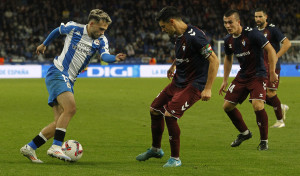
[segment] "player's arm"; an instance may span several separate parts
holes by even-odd
[[[44,50],[45,52],[47,46],[56,38],[60,35],[59,28],[58,26],[56,29],[55,29],[51,32],[43,43],[37,47],[36,52],[38,56],[40,53],[44,54]]]
[[[176,60],[175,58],[170,68],[168,69],[167,74],[168,79],[170,80],[174,77],[174,73],[176,69]]]
[[[280,58],[283,54],[287,52],[287,50],[291,47],[291,43],[288,38],[285,38],[282,42],[281,48],[280,49],[277,54],[277,58]]]
[[[228,84],[228,80],[230,72],[232,67],[233,61],[233,54],[229,55],[225,55],[224,64],[224,76],[223,81],[220,88],[219,93],[219,95],[223,95],[223,92],[226,93],[226,88]]]
[[[216,77],[218,71],[219,65],[219,60],[214,52],[212,51],[211,55],[207,58],[209,62],[209,66],[208,73],[207,81],[204,89],[201,93],[201,97],[202,101],[206,101],[210,99],[211,97],[211,93],[212,85]]]
[[[270,78],[270,82],[273,82],[271,83],[278,81],[278,76],[275,72],[275,69],[278,58],[277,59],[276,53],[274,49],[270,43],[267,43],[264,48],[264,49],[268,54],[269,70]]]
[[[100,53],[101,59],[105,62],[111,63],[114,62],[124,61],[126,57],[126,54],[120,53],[116,55],[111,55],[109,51],[109,46],[107,38],[104,36],[103,36],[101,41],[100,42],[100,47],[98,51]]]
[[[114,62],[124,61],[126,57],[126,54],[120,53],[115,56],[116,55],[112,55],[107,53],[103,53],[101,56],[102,60],[105,62],[111,63]]]

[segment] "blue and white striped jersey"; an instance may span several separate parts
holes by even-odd
[[[64,46],[61,54],[54,59],[54,65],[65,75],[73,82],[74,82],[76,78],[83,69],[89,64],[90,60],[98,54],[100,54],[101,57],[104,53],[109,54],[109,47],[107,38],[103,35],[96,39],[95,40],[88,36],[87,29],[87,25],[79,24],[71,21],[66,24],[62,23],[60,27],[59,26],[59,31],[61,35],[66,35]]]

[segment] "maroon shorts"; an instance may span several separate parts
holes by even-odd
[[[174,83],[170,83],[169,85],[164,88],[154,100],[151,105],[151,108],[155,110],[159,111],[164,115],[165,111],[169,112],[172,116],[176,118],[180,118],[184,113],[187,109],[188,109],[196,102],[200,99],[201,99],[201,91],[193,86],[192,85],[188,85],[188,86],[184,88],[180,88],[175,85]]]
[[[250,101],[254,99],[261,100],[265,101],[266,97],[266,87],[267,79],[262,77],[256,77],[249,79],[242,79],[238,77],[236,77],[229,86],[226,93],[225,100],[235,104],[242,103],[248,96],[250,92],[250,97],[249,99]]]
[[[278,76],[278,81],[275,83],[271,83],[270,80],[270,76],[268,73],[268,80],[267,87],[268,89],[277,90],[279,85],[280,75],[280,69],[276,69],[275,72]]]

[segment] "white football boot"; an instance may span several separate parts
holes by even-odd
[[[49,156],[57,158],[61,160],[67,161],[71,161],[71,158],[64,154],[63,150],[62,152],[62,148],[61,146],[53,145],[48,149],[47,153]]]
[[[42,163],[44,162],[37,158],[37,157],[34,149],[27,144],[20,149],[21,154],[22,154],[26,157],[31,161],[34,163]]]

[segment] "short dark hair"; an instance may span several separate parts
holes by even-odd
[[[172,6],[166,6],[168,7],[164,7],[157,15],[155,19],[157,21],[162,21],[166,22],[170,19],[173,18],[177,19],[181,19],[181,14],[178,10],[178,9]]]
[[[228,17],[234,14],[236,16],[236,20],[237,18],[239,21],[240,18],[239,11],[234,9],[229,9],[231,10],[226,11],[224,15],[226,17]]]
[[[264,8],[258,7],[260,8],[257,8],[256,7],[255,12],[263,12],[266,16],[267,14],[267,12],[265,8]]]

